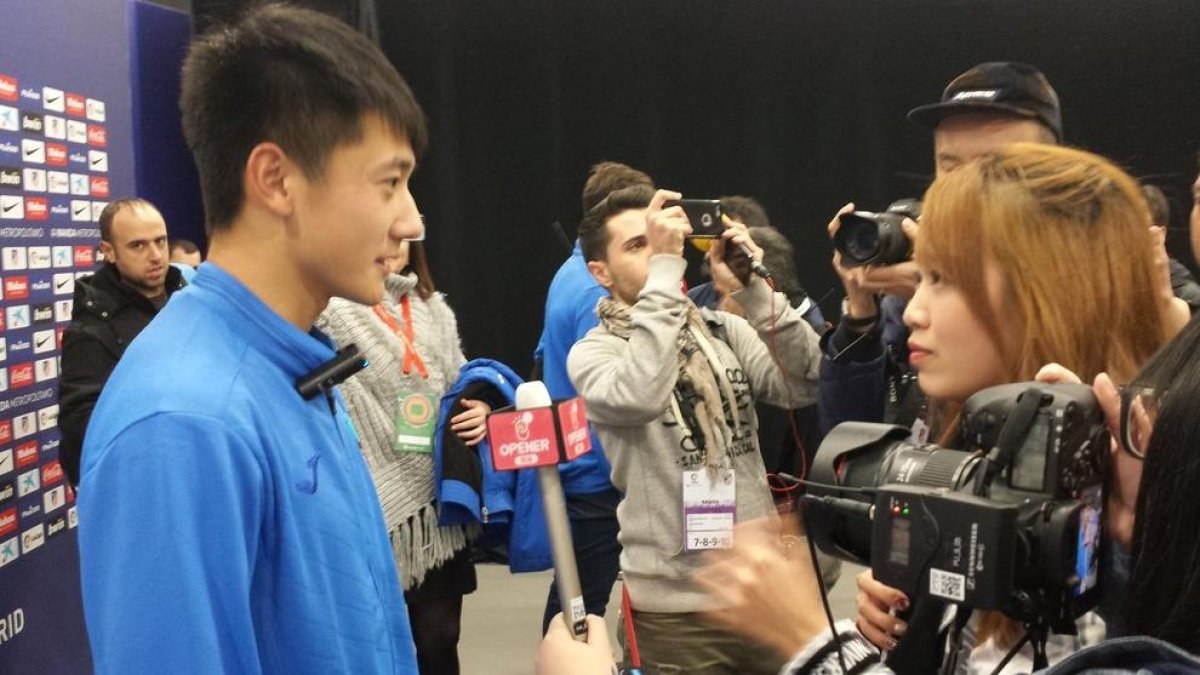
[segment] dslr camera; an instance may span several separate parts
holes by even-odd
[[[967,400],[961,413],[962,450],[910,442],[910,429],[892,425],[850,422],[838,425],[825,438],[814,460],[806,500],[810,505],[810,533],[821,548],[832,555],[870,567],[876,579],[915,598],[930,596],[971,608],[998,610],[1028,626],[1074,633],[1074,619],[1094,606],[1098,598],[1098,564],[1104,484],[1107,474],[1109,435],[1102,411],[1089,386],[1027,382],[984,389]]]
[[[903,231],[901,224],[904,218],[919,219],[921,211],[921,201],[914,199],[903,199],[892,203],[885,212],[856,211],[839,216],[840,224],[834,238],[835,247],[841,254],[841,264],[845,267],[873,265],[890,265],[906,261],[912,256],[912,243]]]

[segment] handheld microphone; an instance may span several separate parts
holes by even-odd
[[[337,385],[368,366],[367,358],[362,357],[356,345],[349,344],[337,352],[336,356],[303,376],[296,381],[296,390],[305,400],[310,400],[323,392],[329,392]]]
[[[575,641],[587,642],[586,608],[583,598],[573,546],[563,490],[557,464],[550,464],[537,467],[539,484],[555,568],[557,589],[564,619]],[[515,406],[517,410],[552,407],[552,401],[545,384],[540,381],[530,381],[519,385],[516,391]]]
[[[769,270],[763,263],[756,259],[751,249],[743,243],[739,245],[741,251],[747,258],[750,262],[750,268],[753,273],[765,280],[770,279],[771,275]]]

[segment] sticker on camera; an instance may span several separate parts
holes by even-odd
[[[965,579],[964,575],[941,570],[931,567],[929,576],[930,584],[930,594],[939,597],[954,601],[961,602],[965,600]]]

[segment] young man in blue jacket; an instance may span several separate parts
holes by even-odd
[[[389,262],[422,225],[407,183],[426,140],[425,119],[409,88],[374,45],[338,21],[316,12],[278,6],[253,11],[237,24],[195,42],[184,67],[181,103],[184,133],[198,166],[210,238],[210,257],[189,288],[166,307],[126,352],[98,401],[85,442],[79,528],[85,613],[97,673],[281,672],[416,673],[414,649],[398,577],[376,493],[339,395],[331,389],[306,399],[296,382],[335,357],[331,342],[311,326],[332,295],[371,304],[379,302]]]
[[[616,513],[621,496],[611,482],[611,466],[593,429],[591,434],[592,452],[559,466],[572,532],[572,540],[586,608],[589,613],[603,617],[619,568],[620,544],[617,538],[619,528]],[[537,349],[542,365],[543,379],[552,398],[558,400],[574,397],[577,393],[567,374],[567,356],[574,345],[599,323],[595,306],[609,294],[590,274],[578,239],[570,257],[561,265],[550,285],[546,302],[543,332]],[[582,193],[582,207],[585,215],[613,191],[637,185],[654,187],[650,175],[618,162],[601,162],[592,167]],[[541,631],[546,632],[553,616],[561,610],[556,582],[551,582]]]

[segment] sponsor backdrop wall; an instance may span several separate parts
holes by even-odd
[[[57,392],[62,333],[71,318],[74,281],[92,271],[97,262],[98,229],[95,221],[110,197],[134,192],[131,124],[128,8],[125,0],[43,0],[0,3],[0,285],[3,289],[0,334],[0,673],[77,673],[90,671],[90,659],[81,610],[75,503],[58,461]]]

